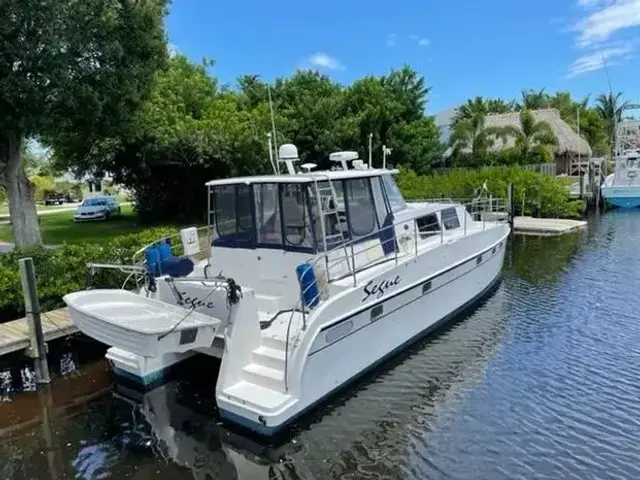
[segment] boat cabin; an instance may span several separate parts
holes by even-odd
[[[330,270],[329,278],[336,278],[351,271],[352,266],[347,258],[365,250],[369,259],[381,258],[396,251],[396,244],[393,223],[394,215],[408,207],[393,178],[394,171],[383,169],[367,169],[354,152],[339,152],[329,157],[342,165],[340,170],[295,173],[292,162],[288,162],[289,174],[244,177],[215,180],[207,183],[209,202],[209,222],[212,232],[211,272],[229,273],[240,283],[272,295],[282,295],[284,290],[291,291],[297,300],[299,289],[296,276],[296,267],[325,251],[328,258],[338,258],[334,266],[327,263],[322,267]],[[347,169],[346,160],[352,160],[355,168]]]

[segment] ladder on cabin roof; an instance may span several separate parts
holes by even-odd
[[[351,267],[343,232],[340,226],[343,221],[340,217],[337,194],[334,186],[331,180],[327,177],[319,182],[326,182],[326,185],[320,185],[317,178],[314,181],[323,242],[325,257],[326,258],[327,280],[331,279],[329,268],[330,268],[328,254],[332,248],[341,245],[344,255],[344,259],[347,269],[351,268],[355,268],[355,259],[351,258]],[[334,232],[327,232],[327,227],[330,219],[333,219]]]

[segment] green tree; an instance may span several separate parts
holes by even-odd
[[[478,96],[473,99],[470,99],[465,103],[459,107],[453,119],[453,126],[460,120],[473,118],[477,114],[489,115],[490,114],[502,114],[512,112],[516,106],[514,101],[507,102],[501,99],[486,99],[482,96]]]
[[[497,139],[505,135],[502,129],[497,127],[486,127],[486,116],[481,110],[469,118],[463,118],[456,123],[453,129],[450,139],[451,155],[456,165],[467,164],[482,165],[487,162],[489,152],[494,146]]]
[[[525,110],[531,110],[546,109],[552,107],[552,101],[550,96],[546,93],[544,88],[538,91],[530,89],[522,90],[521,95],[521,103],[516,105],[516,109],[520,111]]]
[[[596,100],[596,109],[605,122],[608,137],[612,144],[615,137],[615,132],[616,124],[621,121],[624,109],[629,105],[629,101],[621,102],[622,92],[618,92],[615,96],[613,93],[603,94],[599,95]]]
[[[148,92],[155,71],[162,63],[166,54],[165,36],[162,23],[166,10],[165,0],[151,0],[143,2],[130,0],[4,0],[0,4],[0,142],[0,183],[7,191],[15,241],[18,246],[41,243],[33,194],[33,185],[27,178],[21,153],[25,138],[36,137],[53,146],[62,155],[82,166],[82,160],[96,139],[125,129],[138,105]]]
[[[443,146],[440,144],[438,130],[433,118],[423,116],[417,120],[407,123],[400,123],[393,126],[389,133],[388,146],[393,149],[391,156],[393,163],[406,166],[420,174],[428,173],[431,169],[434,162],[443,152]]]
[[[553,161],[554,147],[558,144],[558,140],[550,124],[545,121],[537,121],[531,111],[525,109],[520,112],[520,123],[519,127],[513,126],[500,127],[500,132],[501,136],[512,136],[515,140],[515,148],[523,164],[534,163],[541,160],[544,162]]]

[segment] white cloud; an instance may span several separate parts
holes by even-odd
[[[418,41],[418,45],[422,47],[425,47],[430,45],[430,41],[426,38],[422,38]]]
[[[325,53],[317,52],[309,57],[308,61],[311,65],[315,67],[320,68],[331,70],[340,70],[345,69],[345,66],[337,59]]]
[[[602,69],[605,64],[610,65],[620,64],[631,58],[634,49],[631,42],[610,41],[620,31],[640,26],[640,0],[576,0],[578,7],[585,9],[583,16],[570,28],[575,34],[575,46],[583,50],[583,54],[569,65],[567,76],[572,77],[584,73]]]
[[[397,44],[398,36],[397,34],[393,33],[392,33],[387,36],[387,45],[391,47],[395,46]]]
[[[568,69],[567,77],[573,77],[588,72],[602,70],[605,65],[605,61],[607,66],[619,64],[623,60],[628,60],[632,55],[633,49],[630,44],[617,46],[607,46],[591,51],[572,62]]]
[[[623,29],[640,26],[640,0],[617,0],[612,3],[608,2],[603,3],[601,2],[596,3],[597,6],[602,7],[591,12],[584,18],[577,23],[573,28],[578,32],[577,45],[583,47],[590,46],[607,40],[616,32]],[[582,3],[590,0],[578,0]]]

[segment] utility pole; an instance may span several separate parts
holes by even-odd
[[[368,162],[368,166],[370,170],[372,167],[372,141],[373,133],[370,133],[368,137],[369,142],[368,143],[369,151]]]

